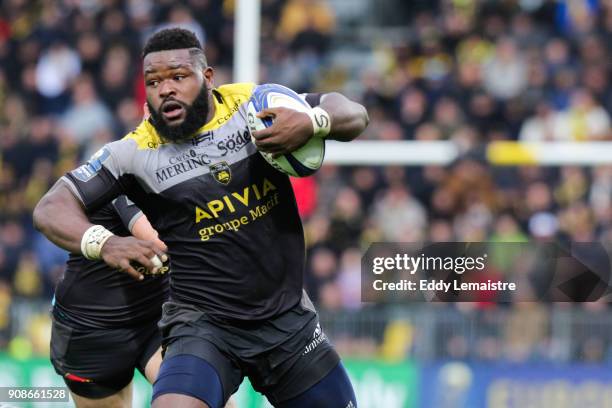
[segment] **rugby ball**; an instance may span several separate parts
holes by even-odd
[[[267,108],[283,107],[305,112],[311,109],[309,104],[291,89],[277,84],[263,84],[255,87],[247,106],[247,116],[250,132],[265,129],[273,124],[272,118],[258,118],[256,114]],[[266,161],[279,171],[294,177],[305,177],[311,175],[321,167],[325,152],[325,141],[318,137],[312,137],[304,146],[288,154],[273,158],[271,154],[259,151]]]

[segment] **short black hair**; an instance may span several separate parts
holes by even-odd
[[[181,49],[193,49],[195,53],[203,55],[203,49],[201,44],[194,33],[188,30],[181,28],[167,28],[159,31],[150,37],[145,44],[142,55],[143,59],[149,53],[159,51]],[[204,58],[204,66],[206,66],[206,61]]]

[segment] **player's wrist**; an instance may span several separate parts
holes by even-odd
[[[101,252],[104,245],[110,237],[114,236],[113,233],[101,225],[93,225],[84,232],[81,241],[81,252],[86,259],[93,260],[100,260],[102,257]]]
[[[331,130],[331,118],[328,112],[326,112],[322,107],[317,106],[308,111],[308,114],[312,122],[313,128],[313,137],[325,138],[328,136]]]

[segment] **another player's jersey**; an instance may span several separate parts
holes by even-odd
[[[112,269],[102,261],[93,261],[85,259],[81,254],[70,254],[66,271],[56,288],[54,312],[74,324],[85,327],[99,328],[131,326],[153,321],[159,318],[162,304],[168,297],[168,275],[147,275],[143,282],[136,281],[125,273]],[[128,236],[132,225],[142,213],[126,196],[121,196],[88,216],[92,223],[102,225],[118,236]]]
[[[195,305],[212,317],[227,319],[264,319],[288,310],[301,300],[305,254],[303,232],[289,178],[269,165],[257,151],[251,139],[247,124],[246,105],[255,84],[231,84],[212,90],[216,115],[189,140],[181,143],[164,143],[150,122],[144,121],[136,130],[119,141],[106,145],[88,163],[69,173],[65,178],[88,209],[95,209],[124,192],[142,209],[169,248],[171,267],[171,298]]]

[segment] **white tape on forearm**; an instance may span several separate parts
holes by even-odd
[[[325,110],[318,106],[311,109],[308,113],[311,119],[313,126],[314,131],[312,135],[316,137],[325,138],[330,133],[331,127],[331,119],[329,114]]]
[[[114,234],[101,225],[93,225],[84,232],[81,242],[81,252],[86,259],[93,260],[97,260],[101,259],[101,250],[105,242]]]

